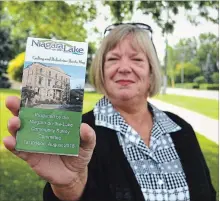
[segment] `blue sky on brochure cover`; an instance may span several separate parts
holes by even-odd
[[[71,76],[70,79],[71,90],[72,89],[74,89],[80,86],[82,88],[84,88],[85,78],[86,69],[87,68],[78,66],[70,65],[66,65],[50,63],[46,63],[38,62],[48,67],[59,67],[67,74]],[[24,68],[25,68],[33,62],[26,61],[24,64]]]

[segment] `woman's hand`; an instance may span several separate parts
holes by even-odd
[[[36,153],[31,153],[19,151],[15,151],[16,139],[16,133],[20,126],[20,121],[18,117],[18,114],[20,106],[20,100],[16,97],[8,97],[6,101],[6,107],[11,111],[14,116],[8,122],[8,129],[11,135],[5,138],[4,139],[4,144],[7,149],[20,158],[26,161],[31,168],[41,177],[50,183],[54,192],[60,199],[65,200],[75,200],[79,199],[82,194],[84,188],[87,181],[87,167],[90,160],[92,156],[96,141],[95,134],[94,130],[88,125],[84,123],[81,124],[80,130],[80,134],[81,140],[80,144],[79,157],[72,156],[68,156]]]

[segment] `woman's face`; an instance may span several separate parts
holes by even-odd
[[[132,36],[128,36],[123,40],[113,49],[108,52],[105,58],[104,67],[104,73],[105,89],[109,98],[117,99],[125,101],[129,100],[133,98],[147,98],[148,94],[149,85],[150,79],[150,72],[149,63],[146,55],[140,48],[136,48],[132,47]]]

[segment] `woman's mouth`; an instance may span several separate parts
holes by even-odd
[[[126,86],[130,84],[135,83],[131,80],[119,80],[115,82],[123,86]]]

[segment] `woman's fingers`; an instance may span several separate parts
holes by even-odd
[[[3,141],[4,145],[9,151],[13,152],[15,150],[16,140],[14,136],[8,136],[4,138]]]
[[[20,127],[20,119],[17,117],[16,116],[12,117],[10,120],[9,118],[8,125],[8,130],[12,136],[16,136],[15,135],[17,131]]]
[[[15,148],[16,144],[16,140],[14,136],[8,136],[4,138],[3,141],[4,145],[7,149],[18,157],[26,161],[28,160],[30,153],[21,151],[16,151]]]
[[[88,124],[84,123],[82,123],[80,129],[80,136],[81,138],[80,147],[84,149],[85,150],[93,152],[94,146],[95,148],[96,141],[96,137],[95,132]]]
[[[13,115],[18,116],[18,114],[20,107],[20,99],[18,97],[14,96],[8,96],[5,103],[7,108],[11,111]]]

